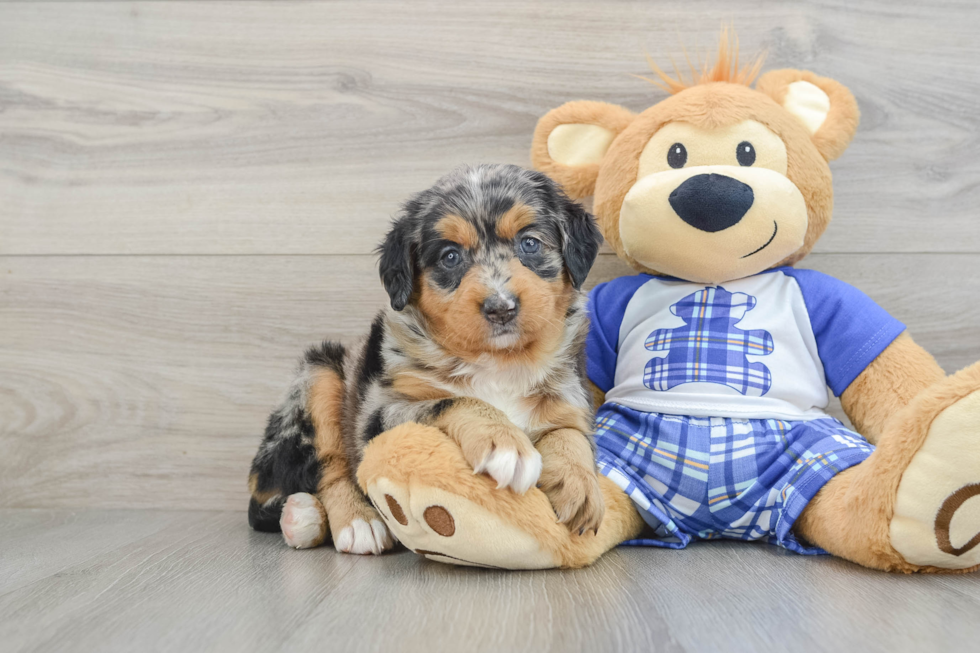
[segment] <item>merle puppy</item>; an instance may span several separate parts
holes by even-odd
[[[288,545],[302,549],[322,544],[329,530],[338,551],[377,554],[394,544],[386,526],[356,484],[355,473],[367,444],[381,432],[406,422],[434,425],[457,443],[476,473],[487,473],[502,487],[522,494],[536,484],[548,495],[559,519],[577,532],[597,529],[604,513],[594,461],[593,409],[584,371],[584,342],[588,326],[581,287],[597,255],[601,237],[591,216],[545,175],[507,164],[459,168],[407,202],[380,247],[380,273],[392,306],[378,315],[363,342],[349,348],[329,341],[308,351],[286,399],[272,415],[251,468],[249,522],[257,530],[282,532]]]

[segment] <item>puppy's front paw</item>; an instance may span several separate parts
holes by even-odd
[[[379,555],[393,546],[394,542],[384,523],[379,519],[374,519],[369,523],[363,519],[357,518],[349,525],[341,529],[334,539],[335,548],[340,552],[362,555],[372,554]]]
[[[573,533],[583,533],[587,531],[597,532],[604,515],[605,508],[596,471],[576,465],[543,470],[539,486],[548,497],[560,522],[564,523]]]
[[[488,428],[481,434],[468,434],[462,447],[464,456],[473,468],[475,473],[486,473],[496,481],[498,489],[508,487],[520,494],[527,492],[537,481],[541,474],[542,464],[541,455],[534,447],[524,432],[517,428],[502,425]]]

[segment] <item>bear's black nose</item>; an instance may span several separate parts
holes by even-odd
[[[750,186],[730,177],[713,173],[693,176],[684,182],[669,195],[669,203],[680,218],[697,229],[712,233],[726,229],[738,223],[752,206],[754,199],[753,191]]]

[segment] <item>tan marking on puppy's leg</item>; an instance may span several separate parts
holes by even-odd
[[[592,397],[593,407],[597,409],[605,403],[605,393],[589,380],[588,387]]]
[[[379,554],[394,545],[390,535],[377,513],[354,483],[352,472],[343,444],[340,421],[344,395],[344,383],[333,370],[324,369],[317,371],[310,388],[307,409],[314,425],[315,433],[314,443],[321,466],[321,477],[317,496],[325,511],[335,547],[340,551],[362,554],[370,553]]]
[[[536,445],[542,456],[542,472],[538,486],[548,497],[560,522],[565,523],[572,532],[597,531],[603,519],[605,507],[599,485],[593,452],[589,440],[581,431],[566,428],[553,431],[542,437]]]
[[[538,436],[557,429],[574,429],[581,433],[588,433],[592,432],[594,425],[591,411],[573,405],[559,397],[549,395],[527,398],[525,401],[531,411],[531,417],[529,430],[532,434],[532,440],[537,440]]]
[[[321,500],[325,499],[325,506],[335,548],[339,551],[348,553],[377,555],[391,548],[394,543],[390,534],[377,512],[367,501],[365,497],[350,478],[345,478],[340,480],[336,480],[326,493],[321,492]]]
[[[259,505],[264,505],[268,502],[281,496],[282,492],[278,489],[263,491],[258,491],[258,474],[250,474],[248,483],[251,496]]]
[[[535,213],[533,209],[522,203],[517,203],[501,216],[496,227],[496,232],[499,237],[505,240],[511,240],[515,238],[518,232],[534,223]]]
[[[452,241],[468,249],[474,249],[479,243],[479,235],[474,225],[458,215],[449,214],[439,220],[436,225],[435,229],[445,239]]]
[[[444,432],[457,443],[475,473],[486,473],[496,480],[499,488],[509,487],[521,495],[532,487],[539,477],[541,469],[541,457],[524,432],[512,423],[502,411],[480,400],[471,398],[459,398],[452,401],[451,405],[436,416],[430,423]]]

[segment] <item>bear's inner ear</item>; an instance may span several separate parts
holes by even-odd
[[[549,134],[547,142],[548,153],[553,162],[566,166],[581,166],[600,163],[617,133],[601,125],[573,123],[559,125]]]
[[[860,115],[856,100],[847,88],[834,80],[816,75],[807,71],[786,69],[767,72],[757,82],[756,89],[770,97],[798,120],[810,135],[813,143],[824,158],[828,161],[834,160],[843,153],[856,133]]]
[[[624,108],[603,102],[576,101],[567,103],[549,112],[539,120],[533,137],[531,159],[536,169],[547,174],[559,183],[567,194],[574,199],[580,199],[593,194],[600,163],[617,135],[625,129],[633,119],[633,114]]]
[[[831,105],[829,96],[817,86],[804,80],[800,80],[789,84],[783,102],[784,108],[799,119],[813,136],[824,123],[830,111]]]

